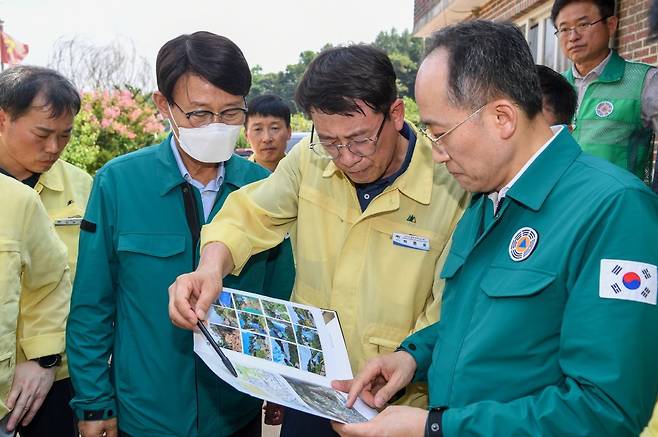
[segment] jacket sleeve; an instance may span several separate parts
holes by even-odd
[[[107,175],[101,170],[96,176],[81,229],[77,272],[71,302],[71,311],[67,328],[67,353],[69,360],[69,370],[75,393],[71,405],[79,419],[84,419],[84,410],[103,410],[116,412],[115,395],[111,382],[109,362],[113,349],[116,306],[115,275],[116,260],[114,248],[115,210],[114,194],[109,185]]]
[[[299,189],[301,177],[300,164],[300,154],[310,152],[307,147],[297,145],[287,156],[282,159],[274,172],[267,178],[245,186],[230,194],[221,209],[210,223],[202,228],[201,237],[201,248],[210,242],[219,241],[227,245],[232,255],[236,267],[232,273],[238,275],[250,257],[279,244],[290,230],[297,218]]]
[[[66,248],[56,234],[50,219],[35,192],[34,200],[26,217],[23,230],[24,253],[21,297],[20,302],[20,317],[22,321],[22,328],[17,340],[27,359],[31,359],[54,354],[63,354],[65,347],[65,329],[71,293],[71,285],[67,260]]]
[[[413,382],[423,382],[427,381],[427,373],[430,366],[435,345],[438,339],[438,322],[436,322],[410,336],[401,343],[401,348],[410,353],[416,362],[417,368],[414,377]]]
[[[534,394],[508,402],[485,401],[446,410],[443,416],[444,436],[468,435],[473,436],[507,435],[526,436],[550,435],[555,436],[586,435],[609,436],[637,436],[648,422],[658,394],[658,310],[656,304],[656,286],[655,267],[658,261],[658,233],[654,231],[658,218],[658,202],[648,190],[628,189],[619,195],[610,196],[593,226],[595,230],[584,237],[583,246],[570,246],[574,252],[562,279],[566,282],[567,298],[562,320],[558,361],[564,377]],[[606,276],[611,268],[607,260],[644,264],[623,264],[635,268],[649,291],[646,298],[639,301],[622,298],[605,298],[611,286]]]

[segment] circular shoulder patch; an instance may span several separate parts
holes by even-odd
[[[518,262],[525,260],[531,255],[537,245],[538,237],[538,233],[533,229],[529,227],[523,227],[516,232],[512,238],[509,247],[509,255],[513,261]]]
[[[604,118],[610,115],[614,110],[614,106],[612,102],[608,101],[603,101],[599,103],[598,103],[595,109],[596,115],[600,117]]]

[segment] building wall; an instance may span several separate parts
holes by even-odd
[[[524,0],[520,1],[500,0],[495,0],[485,3],[479,11],[477,18],[492,20],[512,20],[532,10],[541,5],[546,3],[546,0]]]
[[[618,31],[616,37],[616,45],[621,56],[627,59],[639,61],[654,65],[658,65],[658,41],[650,42],[647,38],[649,30],[649,26],[647,17],[650,5],[650,0],[623,0],[619,3],[618,16],[620,20]]]
[[[436,4],[438,4],[439,0],[414,0],[414,23],[416,23],[423,17],[427,15]]]
[[[658,41],[648,41],[648,21],[647,17],[651,0],[620,0],[618,4],[619,27],[615,37],[614,45],[622,56],[627,59],[658,65]],[[476,12],[465,20],[477,18],[496,20],[513,20],[536,9],[553,2],[549,0],[491,0],[475,11]],[[414,23],[418,22],[420,18],[428,14],[433,6],[438,3],[438,0],[415,0],[414,7]]]

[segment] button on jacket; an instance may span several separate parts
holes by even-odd
[[[51,222],[36,193],[24,184],[4,175],[0,176],[0,248],[0,419],[8,414],[6,403],[11,386],[15,369],[17,348],[29,359],[63,353],[65,346],[65,327],[71,290],[70,278],[66,260],[66,249],[55,233]],[[22,321],[22,330],[17,336],[17,323],[19,315]]]
[[[446,248],[453,229],[467,202],[467,195],[451,177],[443,165],[433,163],[431,146],[422,136],[417,135],[417,141],[409,168],[378,196],[362,212],[352,183],[331,160],[317,156],[308,148],[308,139],[303,140],[289,152],[269,178],[232,193],[226,205],[213,221],[202,229],[202,244],[220,240],[230,248],[238,273],[251,256],[280,242],[293,225],[297,225],[293,248],[297,270],[293,300],[299,303],[338,310],[352,367],[355,373],[370,358],[380,353],[394,350],[407,335],[437,320],[443,284],[438,278],[440,259]],[[395,234],[420,237],[429,243],[428,251],[393,243]]]
[[[67,351],[69,355],[69,368],[75,392],[72,405],[78,417],[83,420],[85,411],[101,411],[108,415],[117,415],[119,428],[130,435],[143,437],[158,436],[212,437],[229,435],[260,414],[261,401],[238,392],[223,382],[193,353],[193,332],[176,328],[168,317],[168,288],[178,275],[192,271],[198,260],[198,248],[193,246],[184,204],[183,189],[188,187],[176,163],[168,137],[164,142],[112,160],[97,173],[82,227],[77,272],[71,304],[71,314],[67,328]],[[226,278],[227,286],[287,299],[291,293],[295,265],[279,246],[251,260],[239,276]],[[234,155],[225,164],[225,176],[210,217],[216,214],[230,192],[268,175],[267,170]],[[198,189],[192,189],[200,227],[204,223],[202,204]]]
[[[443,414],[444,436],[637,436],[648,421],[658,394],[658,315],[654,274],[645,266],[658,264],[658,197],[631,174],[603,160],[584,154],[564,128],[510,188],[493,218],[487,195],[476,194],[455,231],[452,246],[441,275],[446,281],[441,321],[413,335],[402,344],[418,362],[415,379],[429,381],[430,405],[449,407]],[[625,272],[639,281],[628,286],[609,282],[611,276]],[[536,233],[521,247],[519,235],[530,235],[528,227]],[[532,242],[536,243],[527,256],[524,251]]]

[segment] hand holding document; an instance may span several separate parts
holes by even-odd
[[[208,332],[237,372],[237,376],[233,375],[210,343],[201,332],[195,332],[195,351],[215,374],[241,392],[285,406],[343,423],[355,423],[364,422],[374,417],[378,413],[358,399],[353,408],[345,407],[346,395],[331,388],[331,379],[352,379],[350,364],[338,318],[335,312],[231,289],[224,289],[208,314]]]

